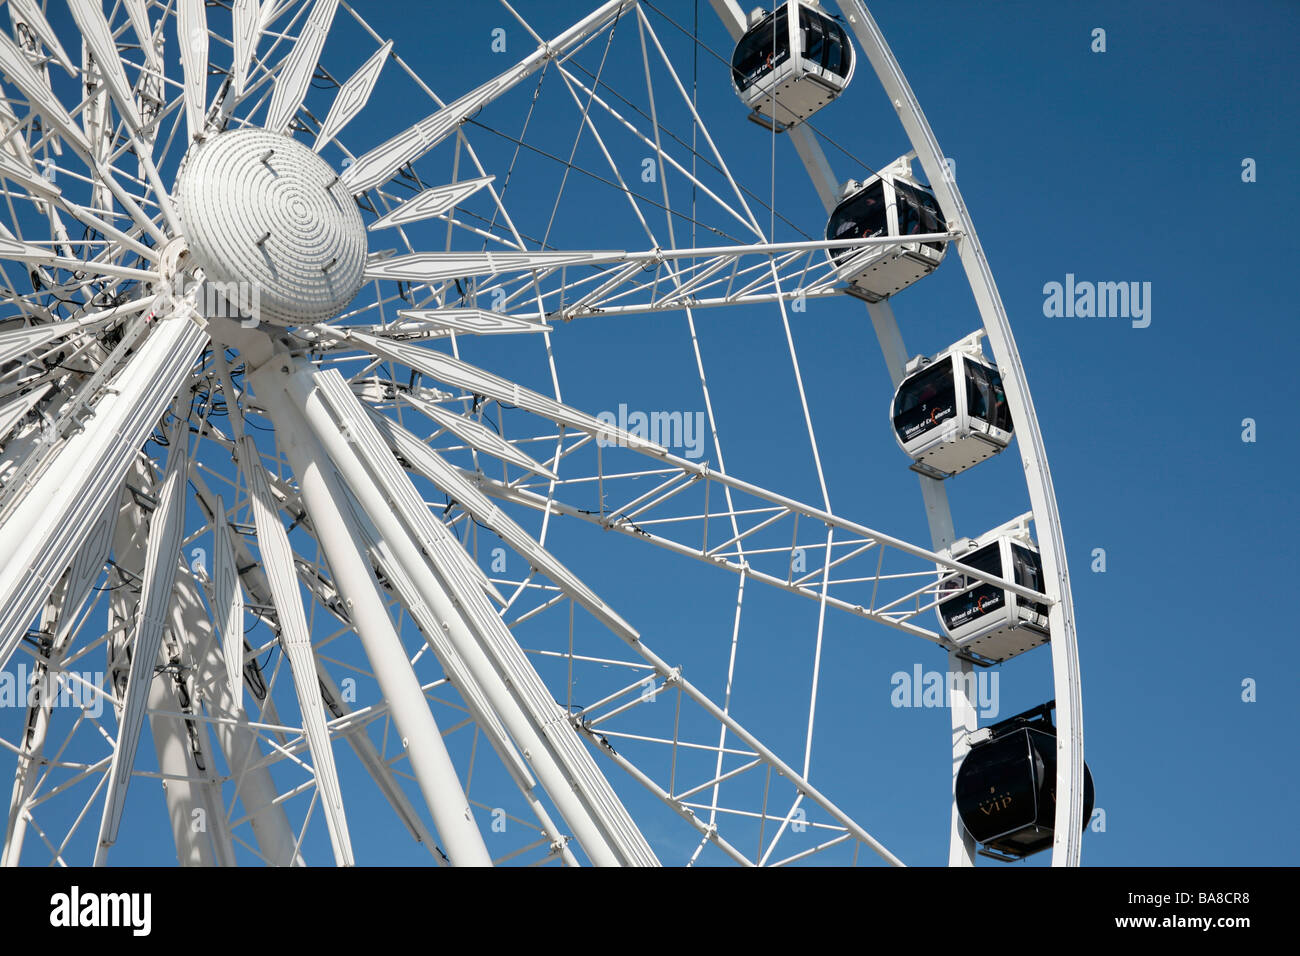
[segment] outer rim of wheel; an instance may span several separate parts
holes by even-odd
[[[1004,306],[960,191],[947,172],[941,149],[915,95],[874,19],[860,0],[836,0],[884,89],[891,99],[951,229],[964,233],[955,243],[977,304],[989,343],[1001,371],[1014,422],[1043,563],[1046,592],[1053,600],[1049,615],[1057,720],[1057,795],[1052,865],[1078,866],[1081,849],[1084,777],[1082,707],[1077,642],[1065,544],[1045,447],[1023,367]],[[961,837],[954,826],[953,842]]]
[[[1069,796],[1056,802],[1052,865],[1078,866],[1081,849],[1084,775],[1081,684],[1068,565],[1059,514],[1042,436],[1008,317],[964,201],[947,169],[939,144],[912,89],[877,24],[861,0],[835,0],[892,103],[951,230],[962,234],[954,241],[983,324],[984,331],[1002,376],[1017,435],[1044,573],[1045,591],[1052,601],[1049,617],[1057,722],[1057,793]],[[836,181],[816,142],[798,124],[788,130],[823,202],[831,209],[836,204]],[[907,360],[888,299],[868,306],[890,370]],[[952,536],[951,521],[943,487],[929,487],[921,480],[933,537]],[[972,845],[953,808],[949,862],[970,865]],[[965,735],[975,729],[973,710],[962,714],[954,701],[953,720],[954,759],[966,752]],[[734,0],[710,0],[728,28],[736,26]],[[970,667],[950,653],[950,667]]]

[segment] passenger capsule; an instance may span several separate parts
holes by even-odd
[[[1048,606],[968,575],[958,575],[940,585],[936,610],[944,633],[960,648],[993,662],[1005,661],[1049,641]],[[1042,594],[1045,587],[1040,555],[1029,534],[1026,521],[1022,518],[1020,523],[993,530],[978,539],[960,538],[940,554],[971,568]],[[949,569],[940,566],[940,573],[949,574]]]
[[[1009,444],[1014,428],[999,371],[984,360],[976,342],[968,339],[930,359],[918,357],[908,364],[906,376],[897,389],[891,408],[891,421],[898,445],[913,459],[913,469],[938,480],[953,476],[999,453]]]
[[[790,0],[769,13],[758,7],[751,13],[749,27],[738,42],[732,57],[732,83],[751,113],[749,118],[780,132],[803,121],[836,98],[846,88],[854,70],[855,54],[844,29],[813,0]]]
[[[911,235],[945,233],[947,228],[933,192],[911,176],[910,153],[863,182],[850,180],[843,188],[841,200],[831,214],[826,230],[826,239],[901,238]],[[933,271],[942,262],[947,242],[935,240],[827,250],[838,277],[849,284],[846,291],[868,301],[877,302],[895,294]]]
[[[1053,846],[1055,818],[1056,730],[1049,717],[1054,701],[975,733],[972,737],[980,739],[965,756],[955,779],[954,793],[959,819],[985,855],[1004,860],[1017,860]],[[1085,763],[1083,787],[1083,826],[1085,830],[1092,815],[1095,795],[1092,776]]]

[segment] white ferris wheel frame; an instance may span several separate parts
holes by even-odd
[[[1047,584],[1042,594],[939,555],[955,536],[943,483],[921,476],[933,548],[920,548],[683,458],[551,399],[413,342],[451,330],[547,332],[549,318],[756,303],[837,294],[832,268],[812,264],[831,247],[897,244],[898,240],[772,243],[729,246],[618,251],[432,253],[370,257],[366,278],[427,283],[522,271],[507,300],[546,302],[538,282],[571,266],[607,266],[583,285],[561,282],[559,303],[536,320],[477,310],[410,310],[405,323],[375,328],[321,324],[301,331],[323,353],[354,348],[555,422],[562,440],[552,461],[542,463],[427,404],[422,410],[439,424],[552,482],[548,494],[449,467],[408,432],[367,406],[339,373],[282,353],[264,333],[195,310],[203,276],[189,286],[84,315],[72,326],[26,328],[0,340],[0,355],[21,355],[55,338],[149,311],[67,404],[7,486],[0,509],[0,548],[13,557],[0,572],[0,665],[7,662],[67,568],[66,593],[88,589],[108,553],[140,552],[140,608],[112,763],[85,771],[103,773],[104,804],[96,862],[103,863],[117,835],[145,712],[179,741],[195,715],[152,670],[169,632],[215,635],[200,593],[209,586],[226,624],[242,620],[244,601],[273,614],[303,714],[302,739],[337,863],[354,862],[331,745],[345,738],[413,834],[432,849],[432,837],[313,651],[300,589],[304,574],[277,512],[300,502],[333,576],[320,587],[347,606],[449,860],[473,865],[491,862],[421,686],[401,646],[371,562],[422,624],[421,629],[533,811],[550,857],[575,864],[568,840],[535,793],[543,790],[594,864],[650,864],[658,860],[583,744],[613,761],[734,861],[754,862],[722,837],[716,824],[719,784],[760,765],[790,782],[798,794],[759,863],[789,862],[852,838],[895,865],[900,860],[808,781],[812,712],[802,773],[789,765],[643,642],[634,630],[495,506],[494,499],[583,520],[728,569],[779,588],[943,644],[915,620],[935,607],[940,586],[958,574],[1049,603],[1058,723],[1057,801],[1053,864],[1077,865],[1082,827],[1082,731],[1077,652],[1064,545],[1043,443],[1009,323],[966,209],[922,111],[877,26],[859,0],[841,0],[845,17],[895,107],[945,216],[948,232],[927,237],[956,244],[1002,376],[1017,431]],[[397,459],[450,489],[465,513],[500,534],[631,648],[662,690],[674,689],[720,724],[716,776],[690,789],[666,788],[611,747],[599,727],[633,706],[641,680],[557,723],[554,702],[490,602],[500,596],[414,490]],[[241,421],[223,348],[214,349],[212,376],[231,408],[231,436],[219,436],[246,475],[260,561],[227,528],[227,508],[189,462],[188,437],[175,434],[152,499],[147,548],[114,527],[113,496],[129,473],[151,485],[148,469],[131,461],[202,353],[210,332],[260,365],[248,378],[300,485],[296,491],[270,473]],[[120,230],[0,155],[5,178],[156,265],[156,272],[76,259],[17,239],[0,240],[0,257],[56,270],[88,266],[124,280],[172,279],[181,254],[168,235],[180,231],[169,200],[151,216],[114,175],[102,145],[89,140],[6,36],[0,63],[32,105],[97,175],[103,206],[117,200],[136,225]],[[337,179],[358,195],[379,186],[497,97],[635,5],[629,0],[610,1],[527,57],[513,68],[356,159]],[[608,438],[656,462],[661,484],[598,516],[556,502],[554,472],[563,457]],[[300,863],[299,845],[264,765],[249,758],[255,733],[289,731],[264,711],[262,724],[207,718],[246,800],[262,856]],[[139,184],[166,197],[102,8],[73,3],[74,17],[104,81],[87,119],[104,126],[112,100],[141,159]],[[829,528],[845,551],[835,560],[827,537],[820,590],[814,573],[783,578],[750,566],[743,542],[762,529],[801,517]],[[829,594],[829,571],[868,551],[879,557],[873,581],[881,586],[885,553],[918,559],[948,572],[938,581],[867,607]],[[338,2],[317,0],[269,98],[267,128],[283,132],[301,104]],[[199,583],[172,560],[183,540],[187,474],[218,541],[214,580]],[[241,711],[243,649],[228,643],[190,677],[218,710]],[[238,106],[237,95],[208,109],[206,41],[184,56],[183,108],[191,134]],[[703,486],[705,541],[698,547],[646,529],[665,502]],[[841,835],[809,851],[774,861],[776,844],[804,800],[829,815]],[[391,46],[390,41],[345,84],[315,144],[319,150],[362,108]],[[204,800],[219,830],[228,827],[218,785],[194,773],[184,754],[162,769],[169,801]],[[254,1],[235,0],[232,89],[244,93],[255,65],[259,7]],[[1,862],[17,863],[35,776],[24,738]],[[492,184],[485,172],[477,179],[427,191],[370,227],[395,226]],[[788,132],[829,212],[837,183],[813,135],[801,124]],[[867,306],[895,385],[908,358],[888,300]],[[952,694],[954,774],[977,722],[974,701]],[[225,831],[204,850],[177,828],[178,851],[210,863],[232,863],[233,843]],[[60,67],[75,72],[37,7],[12,2]],[[950,864],[973,865],[975,850],[952,808]],[[175,15],[186,36],[204,34],[202,0],[181,0]],[[745,19],[735,0],[709,0],[735,39]],[[749,764],[723,772],[726,735],[748,747]],[[761,520],[741,532],[733,496],[752,497]],[[733,538],[709,546],[707,524],[718,515],[730,519]],[[125,4],[137,34],[150,35],[146,3]],[[706,820],[689,798],[711,790],[714,803]],[[950,651],[949,669],[969,675],[971,661]],[[709,487],[726,496],[726,510],[709,509]],[[594,103],[598,94],[569,73],[566,78]],[[3,410],[29,411],[45,392]],[[55,643],[71,636],[60,613]],[[270,3],[259,12],[267,18],[290,5]],[[104,388],[128,378],[133,392]],[[578,440],[561,451],[566,431]]]

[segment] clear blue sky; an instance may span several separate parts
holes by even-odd
[[[880,0],[871,7],[950,158],[1010,316],[1043,429],[1069,549],[1082,663],[1086,748],[1107,830],[1085,835],[1083,861],[1095,865],[1294,864],[1300,855],[1293,810],[1298,791],[1291,726],[1295,625],[1277,611],[1298,578],[1294,501],[1297,312],[1284,277],[1295,259],[1297,100],[1294,66],[1300,11],[1293,3],[916,3]],[[943,652],[876,625],[830,613],[811,779],[909,863],[937,864],[947,860],[948,713],[890,706],[891,673],[944,667]],[[835,511],[918,544],[929,541],[917,483],[885,425],[891,388],[863,307],[849,298],[814,302],[792,324]],[[816,505],[820,501],[777,309],[699,312],[700,338],[731,473]],[[651,646],[712,694],[720,694],[735,596],[734,577],[582,527],[553,530],[560,556],[640,629]],[[702,409],[684,318],[670,315],[572,323],[553,337],[565,400],[584,409]],[[534,44],[496,3],[359,3],[357,7],[438,94],[448,101],[499,72]],[[816,605],[754,587],[747,597],[735,709],[791,763],[801,763]],[[721,63],[699,53],[698,105],[736,178],[764,199],[775,189],[779,240],[821,234],[825,216],[788,142],[771,136],[746,120]],[[868,65],[862,60],[849,92],[813,120],[820,131],[870,167],[882,167],[909,147]],[[894,303],[911,352],[937,352],[979,324],[956,257]],[[644,248],[645,240],[613,191],[572,176],[550,242],[562,248]],[[958,533],[975,535],[1029,507],[1013,451],[949,483]],[[1139,330],[1122,318],[1046,318],[1043,287],[1070,274],[1080,280],[1150,282],[1152,324]],[[413,863],[428,858],[393,836],[388,810],[370,784],[347,786],[351,825],[362,863]],[[527,235],[544,232],[563,167],[541,156],[521,156],[505,200]],[[999,668],[1002,717],[1052,697],[1049,650],[1040,649]],[[616,769],[604,763],[668,862],[683,862],[696,839]],[[541,348],[493,339],[462,346],[468,360],[546,389]],[[577,118],[560,84],[548,81],[527,140],[567,157]],[[343,138],[358,153],[433,110],[415,97],[372,106]],[[635,24],[622,24],[606,79],[636,104],[646,103]],[[169,856],[158,818],[128,820],[114,863]],[[547,38],[583,15],[588,3],[518,0],[517,9]],[[534,90],[528,82],[476,119],[517,134]],[[689,84],[693,48],[664,18],[649,10],[653,26]],[[467,128],[501,186],[514,145]],[[731,44],[706,0],[699,2],[701,42],[727,56]],[[324,63],[344,77],[371,51],[329,45]],[[642,149],[610,132],[623,174],[639,178]],[[656,0],[655,7],[689,27],[695,0]],[[840,180],[867,173],[834,146],[827,152]],[[446,146],[419,168],[430,183],[451,167]],[[330,858],[319,819],[305,848],[316,863]],[[604,171],[603,159],[585,137],[574,162]],[[581,626],[591,651],[613,647],[590,619]],[[679,108],[660,119],[689,140],[690,122]],[[506,30],[507,53],[491,53],[492,29]],[[1091,572],[1093,549],[1106,549],[1106,573]],[[1091,52],[1093,28],[1106,30],[1106,52]],[[1242,182],[1244,158],[1256,160],[1258,182]],[[1242,442],[1244,418],[1256,421],[1257,441]],[[1242,702],[1243,680],[1255,680],[1257,701]],[[358,769],[340,747],[340,770]]]

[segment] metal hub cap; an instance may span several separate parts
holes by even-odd
[[[218,134],[197,147],[178,180],[179,211],[195,265],[203,269],[209,280],[225,284],[224,295],[253,318],[280,325],[299,325],[330,319],[350,302],[362,285],[367,246],[365,229],[355,203],[333,169],[310,149],[291,138],[261,130],[245,129]]]

